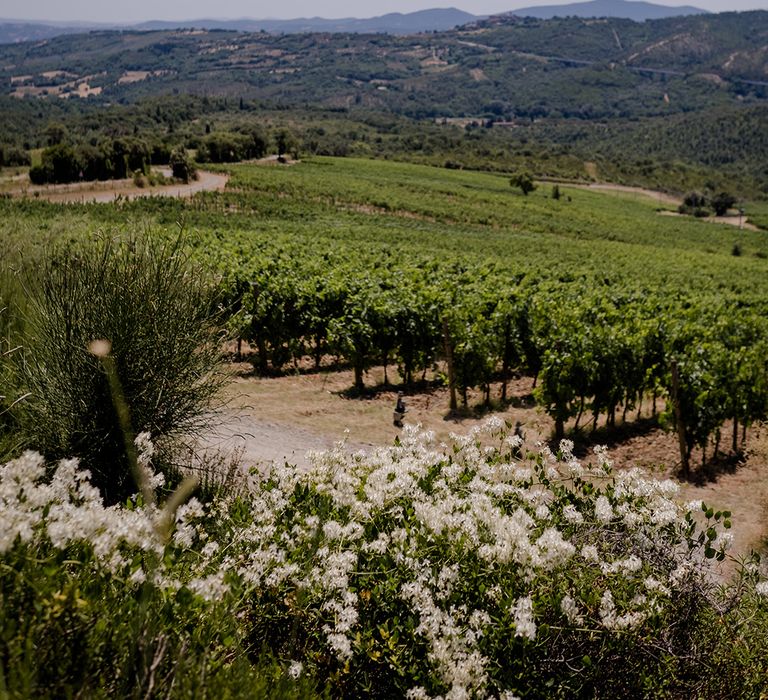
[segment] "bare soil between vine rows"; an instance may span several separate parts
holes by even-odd
[[[217,426],[206,443],[224,454],[235,455],[244,466],[254,466],[275,460],[303,467],[308,464],[307,451],[328,449],[336,442],[344,439],[349,450],[358,451],[391,444],[400,432],[391,422],[400,380],[394,367],[389,369],[390,386],[383,386],[383,370],[380,366],[366,373],[366,392],[360,396],[351,391],[354,376],[350,370],[299,371],[281,377],[259,377],[252,374],[250,363],[232,364],[232,377],[223,394],[225,404],[217,416]],[[608,430],[601,420],[594,436],[587,419],[582,420],[582,431],[574,436],[578,452],[586,462],[595,444],[606,444],[616,468],[642,467],[658,478],[672,478],[680,482],[682,500],[701,500],[717,509],[733,511],[734,556],[744,556],[751,550],[762,550],[768,533],[765,520],[768,509],[768,431],[761,425],[749,429],[745,452],[737,458],[730,457],[730,426],[725,426],[718,460],[712,460],[714,449],[710,445],[707,465],[701,467],[701,452],[694,453],[691,474],[686,478],[682,475],[676,434],[663,430],[651,415],[652,408],[650,399],[643,406],[640,421],[635,411],[630,412],[624,425],[619,414],[616,427]],[[494,414],[514,425],[520,421],[529,449],[552,438],[553,422],[532,400],[532,378],[522,376],[509,383],[507,403],[499,402],[500,384],[492,386],[492,409],[484,409],[479,392],[469,394],[469,410],[450,413],[448,389],[429,382],[405,394],[407,423],[420,424],[424,430],[433,430],[438,443],[447,441],[451,433],[462,435]],[[664,410],[660,400],[656,410]]]

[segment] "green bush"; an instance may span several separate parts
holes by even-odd
[[[711,201],[712,206],[717,217],[718,216],[725,216],[730,208],[732,208],[737,202],[736,197],[727,192],[721,192],[713,197]]]
[[[761,581],[758,559],[743,563],[733,584],[718,588],[716,564],[730,544],[730,515],[697,502],[680,503],[676,484],[646,478],[635,469],[613,473],[604,451],[598,448],[592,464],[578,462],[565,440],[557,456],[544,448],[534,455],[496,418],[440,450],[430,447],[432,437],[407,427],[397,445],[354,456],[340,447],[315,457],[306,471],[276,463],[264,474],[242,475],[206,505],[193,499],[174,509],[166,527],[158,527],[157,510],[139,501],[106,508],[72,459],[61,461],[47,478],[43,457],[30,452],[0,468],[0,688],[14,696],[205,697],[317,696],[316,687],[337,698],[606,698],[760,697],[768,667],[768,581]],[[138,462],[152,483],[151,444],[140,438]]]
[[[104,508],[71,460],[61,464],[49,478],[42,478],[46,468],[41,458],[29,452],[17,460],[0,465],[1,526],[0,545],[0,697],[9,699],[78,697],[99,698],[304,698],[317,695],[309,681],[293,679],[273,656],[244,648],[239,621],[231,613],[232,598],[215,602],[193,594],[194,582],[188,581],[199,555],[188,548],[162,545],[145,508]],[[153,579],[163,565],[169,565],[169,573],[190,585],[169,589]],[[22,533],[15,528],[22,521],[29,529]]]
[[[536,185],[531,174],[525,171],[514,173],[510,180],[510,186],[519,188],[523,194],[527,196],[528,194],[536,189]]]
[[[26,166],[30,165],[30,156],[27,151],[12,144],[0,144],[0,167],[11,167]]]
[[[171,167],[173,177],[186,183],[197,178],[197,169],[194,163],[185,149],[180,146],[172,151],[170,155],[169,163]]]
[[[219,383],[216,369],[219,355],[212,295],[204,275],[192,265],[181,249],[181,239],[168,243],[145,237],[100,241],[51,253],[29,284],[31,308],[22,369],[23,385],[31,394],[22,414],[22,427],[30,443],[50,457],[76,456],[93,472],[94,482],[109,501],[120,501],[135,490],[128,471],[123,436],[114,410],[106,376],[98,359],[88,351],[88,344],[99,338],[111,341],[112,353],[134,429],[162,440],[178,437],[199,426]]]
[[[22,300],[18,280],[5,265],[0,270],[0,460],[15,452],[18,445],[18,427],[14,410],[14,406],[24,401],[24,394],[18,385],[18,379],[14,371],[14,362],[20,351],[20,337],[23,327],[23,311],[19,307]]]

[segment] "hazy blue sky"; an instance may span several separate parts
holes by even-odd
[[[352,0],[328,0],[321,2],[306,0],[283,0],[277,3],[260,0],[190,0],[178,1],[134,0],[112,2],[103,0],[3,0],[0,4],[0,18],[10,18],[61,21],[124,22],[154,19],[237,18],[284,18],[319,16],[333,18],[353,16],[368,17],[393,12],[406,12],[437,7],[455,6],[474,14],[498,13],[532,5],[565,4],[562,0],[461,0],[442,2],[435,0],[375,0],[363,3]],[[711,11],[768,9],[768,0],[651,0],[658,4],[671,5],[691,5]]]

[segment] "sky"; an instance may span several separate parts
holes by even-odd
[[[21,19],[57,21],[79,21],[117,23],[151,20],[218,19],[251,18],[259,19],[272,18],[284,19],[319,16],[329,18],[352,17],[370,17],[392,12],[411,12],[424,9],[453,6],[471,13],[480,15],[499,13],[536,5],[565,4],[571,0],[444,0],[373,0],[362,3],[357,0],[283,0],[278,4],[261,0],[167,0],[159,4],[156,0],[131,0],[127,2],[112,2],[101,0],[1,0],[0,17],[7,19]],[[690,5],[714,12],[759,9],[768,10],[768,0],[649,0],[658,4],[674,6]]]

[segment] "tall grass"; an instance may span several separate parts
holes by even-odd
[[[51,459],[77,455],[84,467],[92,471],[93,481],[110,503],[125,499],[134,489],[120,424],[113,405],[104,367],[87,349],[93,340],[108,339],[135,433],[148,432],[158,444],[168,446],[176,439],[200,430],[221,378],[216,369],[219,361],[215,300],[204,275],[183,253],[181,236],[167,243],[146,235],[122,238],[106,238],[49,252],[33,276],[28,276],[29,307],[20,382],[30,394],[20,415],[22,431],[28,442]]]
[[[13,370],[13,362],[21,350],[20,339],[23,328],[23,317],[19,308],[20,301],[24,297],[19,293],[20,287],[15,276],[6,265],[0,268],[0,458],[6,458],[18,445],[18,428],[15,418],[14,407],[24,400],[24,393],[17,384]]]

